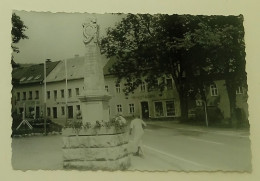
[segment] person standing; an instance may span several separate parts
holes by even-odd
[[[130,126],[130,130],[129,134],[133,136],[133,140],[134,148],[136,151],[134,154],[135,156],[139,156],[141,155],[140,153],[141,151],[143,156],[142,147],[142,139],[144,132],[144,127],[146,127],[146,123],[141,119],[138,117],[137,117],[131,121]]]

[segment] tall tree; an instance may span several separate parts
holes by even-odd
[[[175,15],[156,15],[140,14],[134,15],[130,14],[125,18],[114,28],[108,29],[106,37],[102,39],[101,44],[102,49],[108,57],[116,57],[117,61],[112,67],[111,72],[117,76],[119,81],[124,78],[128,81],[126,93],[133,91],[142,81],[142,77],[146,77],[145,81],[148,83],[148,86],[153,86],[157,84],[157,79],[163,78],[166,75],[171,75],[174,81],[180,99],[181,113],[182,118],[186,119],[188,115],[188,108],[187,104],[190,94],[190,90],[203,92],[203,79],[205,75],[216,73],[222,73],[220,68],[219,63],[224,66],[226,70],[231,68],[226,65],[230,65],[226,61],[232,60],[233,52],[235,47],[231,47],[233,38],[229,39],[224,37],[230,37],[232,33],[235,37],[236,31],[236,27],[231,28],[232,32],[228,31],[230,26],[228,18],[222,18],[225,23],[217,23],[218,17],[214,16],[210,17],[205,16]],[[222,58],[218,55],[228,48],[231,51],[228,57]],[[164,87],[164,80],[158,85],[161,91]],[[205,94],[202,94],[205,100]],[[198,71],[200,76],[198,77]]]
[[[236,91],[238,87],[242,87],[247,88],[245,67],[246,63],[245,58],[244,28],[243,27],[243,16],[241,15],[239,16],[213,16],[207,19],[207,21],[204,20],[200,26],[202,27],[191,34],[194,44],[202,46],[204,50],[205,50],[209,53],[205,58],[208,60],[209,64],[207,75],[216,76],[221,76],[225,80],[230,104],[231,119],[235,119],[236,99]],[[211,34],[210,36],[202,36],[206,33]]]
[[[169,42],[176,42],[180,39],[183,39],[186,26],[182,26],[187,23],[187,19],[176,15],[174,16],[139,14],[137,15],[129,14],[114,28],[108,29],[106,37],[102,39],[101,44],[102,50],[106,53],[107,57],[114,57],[118,60],[112,67],[110,71],[118,77],[118,81],[124,78],[127,80],[126,94],[136,89],[141,83],[144,76],[145,80],[149,87],[157,86],[158,79],[161,79],[158,89],[163,90],[164,84],[163,77],[169,75],[173,77],[177,90],[180,95],[181,112],[183,117],[187,116],[186,96],[185,95],[187,91],[185,86],[183,84],[184,71],[181,64],[184,63],[182,57],[183,52]],[[164,25],[168,25],[165,29]],[[170,28],[172,24],[174,28]]]
[[[24,33],[27,28],[27,27],[24,23],[19,16],[14,13],[12,15],[12,28],[11,32],[12,38],[12,44],[11,46],[14,52],[19,53],[19,48],[15,46],[13,45],[17,43],[22,39],[28,39],[28,35],[27,37]],[[16,64],[13,59],[13,55],[12,57],[12,66],[16,66]]]

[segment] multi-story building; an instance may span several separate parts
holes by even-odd
[[[36,64],[38,65],[23,66],[23,65],[17,68],[13,69],[12,76],[12,82],[13,86],[12,93],[12,112],[17,112],[15,113],[21,114],[25,107],[26,116],[29,116],[30,113],[35,110],[36,117],[39,117],[41,112],[43,113],[44,111],[44,104],[43,106],[44,100],[44,93],[43,95],[44,89],[44,83],[43,85],[44,77],[44,64]],[[46,75],[48,75],[55,67],[59,62],[55,62],[47,61],[46,64]]]
[[[120,113],[127,117],[135,115],[139,115],[144,118],[178,117],[180,114],[178,97],[176,92],[174,90],[173,82],[171,78],[166,79],[167,83],[167,89],[161,93],[156,90],[148,90],[147,86],[144,82],[133,94],[125,95],[123,91],[125,85],[123,81],[118,84],[116,82],[116,77],[108,73],[109,61],[104,68],[105,84],[104,89],[112,96],[109,102],[110,114],[111,118]],[[66,75],[65,62],[61,61],[51,72],[46,79],[47,85],[47,116],[50,116],[55,121],[62,123],[66,118],[75,120],[77,111],[81,109],[81,104],[77,96],[84,92],[84,57],[79,57],[77,56],[66,61],[67,73],[67,86],[66,83]],[[66,112],[66,104],[68,109]]]
[[[178,94],[175,88],[174,82],[171,77],[165,77],[166,86],[164,91],[161,92],[157,89],[148,89],[147,85],[144,80],[141,85],[132,93],[126,96],[123,91],[126,82],[123,80],[119,83],[116,82],[116,77],[108,72],[109,68],[112,64],[113,60],[106,61],[104,58],[104,69],[103,69],[105,80],[104,88],[111,96],[109,103],[110,115],[110,119],[119,113],[121,113],[126,117],[130,117],[134,115],[138,115],[144,119],[151,118],[171,118],[180,117],[181,113],[180,108],[180,104]],[[46,104],[47,116],[57,123],[64,124],[66,119],[76,119],[77,111],[81,109],[81,103],[77,96],[84,92],[84,57],[75,56],[75,57],[67,60],[65,69],[65,61],[51,62],[47,62],[46,93]],[[24,103],[28,114],[32,110],[36,109],[36,115],[39,115],[41,110],[43,109],[43,72],[43,64],[39,64],[24,68],[20,68],[13,71],[13,79],[14,83],[13,94],[13,109],[20,113],[22,112]],[[221,80],[217,80],[206,89],[207,101],[207,107],[218,107],[225,119],[230,117],[229,100],[225,85],[225,81]],[[240,86],[237,91],[237,107],[243,109],[247,117],[248,116],[247,105],[247,97],[246,90]],[[194,104],[193,106],[202,106]]]

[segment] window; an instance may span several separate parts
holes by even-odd
[[[35,99],[39,99],[39,91],[35,91]]]
[[[76,105],[77,110],[80,110],[80,105]]]
[[[57,97],[57,90],[54,90],[54,98],[56,101]]]
[[[17,92],[17,101],[20,101],[20,92]]]
[[[108,93],[108,85],[107,86],[106,84],[105,89]]]
[[[167,116],[175,116],[175,110],[174,101],[166,101],[166,112]]]
[[[166,80],[166,84],[167,90],[169,90],[173,89],[173,83],[171,78],[167,78]]]
[[[141,90],[143,93],[146,89],[146,85],[145,82],[142,82],[141,85]]]
[[[216,84],[212,84],[211,86],[210,84],[210,88],[211,96],[218,96],[218,90]]]
[[[122,113],[122,105],[120,104],[118,105],[117,106],[117,111],[118,113]]]
[[[240,86],[239,86],[236,91],[236,94],[243,94],[243,88]]]
[[[72,90],[70,89],[68,89],[68,97],[72,97]]]
[[[32,79],[33,77],[34,76],[29,76],[31,77],[27,78],[28,81]]]
[[[23,100],[26,100],[26,92],[23,92]]]
[[[41,76],[42,75],[37,75],[34,79],[36,80],[40,78]]]
[[[47,91],[47,99],[50,99],[50,91]]]
[[[27,77],[24,77],[20,79],[20,82],[24,81],[26,78]]]
[[[29,98],[27,99],[31,100],[32,98],[32,91],[29,91]]]
[[[51,110],[48,106],[47,109],[47,116],[51,116]]]
[[[120,93],[120,84],[116,84],[116,92],[119,93]]]
[[[155,108],[155,115],[156,117],[160,117],[164,116],[163,111],[163,106],[162,102],[154,102]]]
[[[64,89],[62,89],[61,92],[61,98],[64,98]]]
[[[129,104],[129,108],[130,114],[134,114],[134,104]]]
[[[75,88],[76,93],[77,97],[80,93],[79,92],[79,88]]]
[[[65,115],[65,107],[63,105],[61,108],[61,115]]]

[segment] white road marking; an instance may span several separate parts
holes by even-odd
[[[206,140],[197,138],[189,137],[188,138],[190,139],[203,142],[216,144],[220,145],[224,145],[224,143],[217,142],[211,141]]]
[[[181,157],[177,156],[164,152],[160,150],[158,150],[149,146],[145,145],[143,145],[144,147],[151,150],[159,153],[174,159],[180,160],[191,164],[205,168],[207,168],[212,169],[212,168],[206,165],[203,165],[196,162],[191,161]]]

